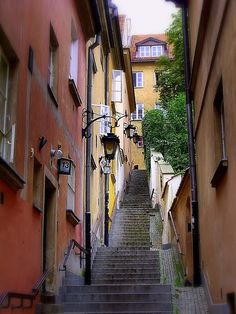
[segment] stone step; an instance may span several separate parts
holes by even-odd
[[[157,284],[150,284],[134,285],[128,284],[119,286],[115,285],[95,285],[91,284],[93,285],[67,285],[66,288],[66,292],[69,293],[77,293],[81,294],[94,293],[131,293],[129,294],[138,293],[171,293],[171,286],[169,285]]]
[[[147,250],[143,250],[138,248],[129,249],[128,251],[122,247],[102,247],[98,249],[96,257],[97,256],[101,255],[100,254],[104,255],[108,255],[110,254],[114,256],[115,255],[136,255],[143,255],[148,256],[146,255],[153,256],[158,256],[159,254],[159,252],[150,250],[147,252]]]
[[[101,262],[107,261],[114,262],[114,261],[121,262],[126,262],[130,261],[137,262],[141,261],[144,262],[159,261],[159,257],[155,255],[149,255],[145,256],[139,255],[130,255],[126,254],[128,255],[118,255],[114,256],[106,255],[102,255],[96,256],[94,260],[94,264],[100,261]]]
[[[139,262],[129,262],[131,261],[123,262],[112,262],[106,261],[108,262],[103,262],[94,264],[94,268],[98,270],[94,270],[94,271],[101,271],[97,269],[101,269],[102,272],[104,268],[105,269],[112,271],[114,269],[118,271],[122,270],[125,263],[126,268],[132,272],[132,269],[147,269],[147,271],[151,271],[155,270],[158,271],[160,267],[159,268],[159,263],[156,261],[147,262],[143,263],[141,261]]]
[[[100,274],[109,273],[115,274],[118,273],[131,273],[129,274],[136,273],[144,273],[159,272],[160,270],[158,265],[138,265],[140,266],[134,265],[135,266],[129,265],[124,265],[127,267],[125,267],[121,265],[118,266],[114,264],[111,266],[105,265],[104,267],[100,267],[100,268],[96,270],[96,269],[92,271],[92,274],[97,274],[102,273]]]
[[[167,302],[87,302],[89,303],[83,302],[79,303],[71,302],[65,302],[64,307],[65,311],[75,312],[79,313],[83,312],[87,312],[94,311],[98,313],[105,313],[108,311],[112,311],[114,314],[114,311],[131,311],[135,312],[140,310],[141,308],[143,312],[144,311],[151,310],[159,311],[157,310],[164,311],[171,311],[172,309],[171,303]]]
[[[98,279],[92,280],[92,283],[95,284],[114,284],[118,285],[129,284],[149,284],[160,283],[160,276],[156,276],[152,278],[146,278],[142,276],[139,278],[131,278],[127,276],[125,279],[119,278],[110,279],[106,279],[102,278],[103,279]]]
[[[67,294],[65,297],[65,301],[68,302],[139,302],[140,300],[145,301],[152,302],[156,302],[161,299],[161,302],[171,302],[171,295],[168,293],[137,293],[133,294],[127,293],[94,293],[78,294],[74,294],[70,293],[72,294]]]
[[[145,279],[152,278],[158,278],[159,280],[160,274],[160,273],[157,269],[156,271],[154,270],[143,272],[144,271],[136,272],[128,272],[130,271],[124,272],[118,272],[118,271],[114,273],[115,272],[97,272],[95,269],[92,274],[92,280],[105,279],[105,280],[110,279],[114,280],[119,279],[128,279],[126,278],[133,279],[138,279],[147,278]]]
[[[135,311],[135,313],[140,314],[165,314],[172,313],[172,311],[141,311]],[[104,312],[104,314],[134,314],[134,312],[132,311],[115,311],[113,310],[112,312],[108,311]],[[101,313],[99,312],[95,312],[91,311],[87,312],[84,311],[81,313],[86,314],[92,314]],[[74,314],[74,312],[63,312],[63,314]],[[53,313],[53,312],[50,311],[46,313],[49,314]],[[56,313],[62,313],[57,311]],[[82,312],[78,312],[76,313],[80,313]]]

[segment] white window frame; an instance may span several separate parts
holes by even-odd
[[[152,46],[151,49],[151,53],[152,57],[158,57],[162,55],[163,55],[163,46],[161,45],[155,45],[157,46]]]
[[[58,42],[52,26],[50,28],[50,36],[49,51],[49,55],[48,74],[48,84],[50,88],[54,95],[55,96],[57,96],[57,92],[58,68]]]
[[[151,55],[151,53],[150,46],[140,46],[139,45],[138,50],[139,54],[138,52],[139,57],[150,57]]]
[[[117,102],[122,102],[122,71],[120,70],[112,70],[112,101]]]
[[[133,72],[133,80],[134,88],[139,88],[144,86],[143,81],[143,72]]]
[[[106,118],[101,118],[100,121],[100,135],[108,135],[106,134],[110,133],[110,123],[111,125],[110,118],[110,110],[109,106],[101,104],[100,107],[100,113],[101,117],[103,115],[109,116]]]
[[[5,160],[10,163],[14,163],[14,157],[15,135],[15,123],[10,124],[7,130],[7,120],[11,119],[11,115],[9,118],[8,105],[8,97],[9,79],[10,65],[2,50],[1,45],[0,47],[0,61],[3,59],[7,67],[7,71],[5,81],[6,82],[4,90],[0,90],[0,96],[3,100],[3,122],[2,129],[0,129],[0,156]]]
[[[72,39],[70,47],[70,69],[69,78],[74,80],[75,85],[77,86],[78,72],[78,66],[79,48],[79,43],[78,39]]]
[[[138,103],[136,104],[136,108],[135,113],[134,111],[131,115],[131,119],[134,120],[142,120],[144,117],[144,104]],[[141,110],[141,115],[139,114],[139,110]]]
[[[72,210],[74,213],[75,209],[75,193],[76,195],[75,186],[75,167],[72,162],[71,167],[71,173],[68,177],[67,190],[67,210]]]

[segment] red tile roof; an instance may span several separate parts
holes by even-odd
[[[134,62],[152,62],[158,59],[158,57],[136,57],[136,44],[150,38],[151,40],[151,38],[162,41],[167,43],[167,35],[165,34],[147,34],[143,35],[133,35],[131,39],[131,48],[130,46],[131,54],[131,61]],[[170,56],[169,46],[167,44],[167,55]]]

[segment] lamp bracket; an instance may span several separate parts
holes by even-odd
[[[89,136],[88,137],[86,132],[89,126],[96,121],[103,118],[104,120],[107,116],[108,115],[103,115],[101,116],[100,116],[92,120],[87,124],[85,128],[82,128],[82,137],[88,138],[92,135]]]

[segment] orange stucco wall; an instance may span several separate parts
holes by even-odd
[[[236,100],[236,92],[234,79],[236,68],[235,62],[236,52],[236,44],[234,39],[236,30],[236,24],[235,17],[236,5],[235,1],[220,1],[211,5],[210,14],[205,21],[203,41],[196,57],[201,59],[198,68],[193,68],[196,83],[192,87],[194,98],[195,112],[197,171],[199,203],[200,239],[201,253],[201,266],[209,288],[213,303],[224,303],[229,292],[236,291],[236,271],[235,266],[236,262],[235,243],[236,235],[235,222],[236,218],[235,205],[236,201],[235,184],[236,160],[235,140],[236,128],[235,124],[236,116],[235,104]],[[214,97],[221,77],[223,84],[225,136],[226,153],[228,160],[228,168],[226,173],[221,179],[216,188],[212,187],[210,183],[216,170],[217,164],[215,157],[215,141],[216,135],[214,131]],[[190,23],[194,25],[194,20],[200,18],[196,15],[197,11],[190,10]],[[190,53],[194,56],[193,47]],[[192,27],[192,31],[196,31],[196,27]]]

